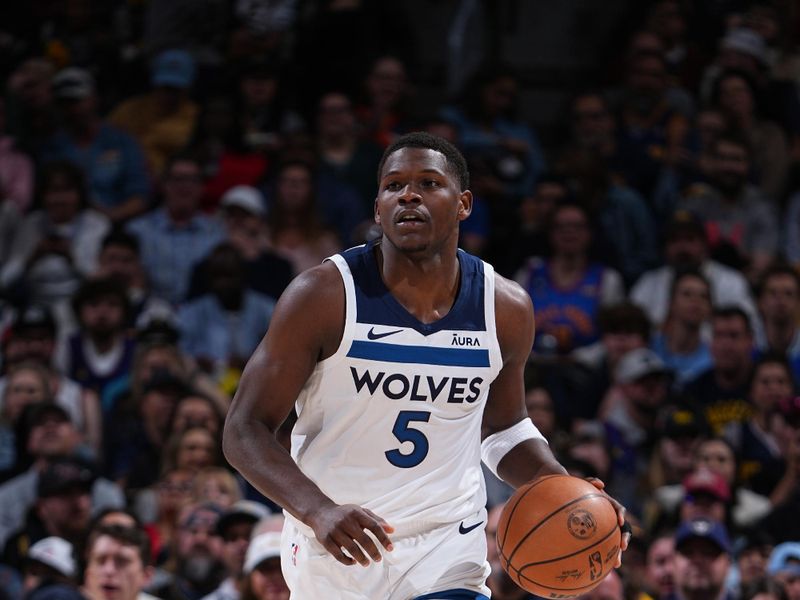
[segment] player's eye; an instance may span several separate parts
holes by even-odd
[[[398,182],[393,181],[386,184],[384,189],[388,191],[397,191],[401,189],[402,187],[400,183]]]
[[[429,188],[436,188],[441,186],[437,180],[430,179],[432,180],[427,180],[423,181],[423,186]]]

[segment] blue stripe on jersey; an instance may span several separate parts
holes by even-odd
[[[414,600],[490,600],[487,596],[474,591],[463,589],[454,589],[450,590],[447,590],[416,597]]]
[[[354,340],[346,356],[353,358],[399,363],[427,364],[445,366],[474,367],[490,367],[488,350],[482,349],[442,348],[418,346],[409,346]]]

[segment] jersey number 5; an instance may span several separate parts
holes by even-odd
[[[404,454],[398,449],[393,449],[385,452],[387,460],[396,467],[405,468],[415,467],[423,461],[427,455],[429,448],[429,442],[423,433],[419,430],[409,426],[409,424],[416,421],[423,422],[428,422],[430,418],[430,411],[400,411],[395,422],[392,433],[400,442],[410,442],[413,446],[412,452]]]

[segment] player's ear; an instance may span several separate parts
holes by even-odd
[[[380,215],[378,209],[378,201],[377,196],[374,202],[374,220],[376,224],[381,224]]]
[[[458,218],[462,221],[469,217],[472,211],[473,201],[473,196],[470,190],[466,190],[460,193],[459,199]]]

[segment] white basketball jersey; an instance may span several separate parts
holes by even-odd
[[[374,254],[374,242],[329,258],[341,271],[346,295],[346,317],[342,341],[335,354],[317,365],[297,401],[298,420],[292,434],[292,455],[304,473],[338,504],[353,503],[372,510],[396,528],[398,533],[459,521],[483,509],[486,499],[480,460],[481,422],[489,387],[501,368],[502,360],[496,334],[494,304],[494,272],[491,266],[459,249],[460,285],[456,300],[448,314],[435,323],[423,324],[399,304],[383,283]]]

